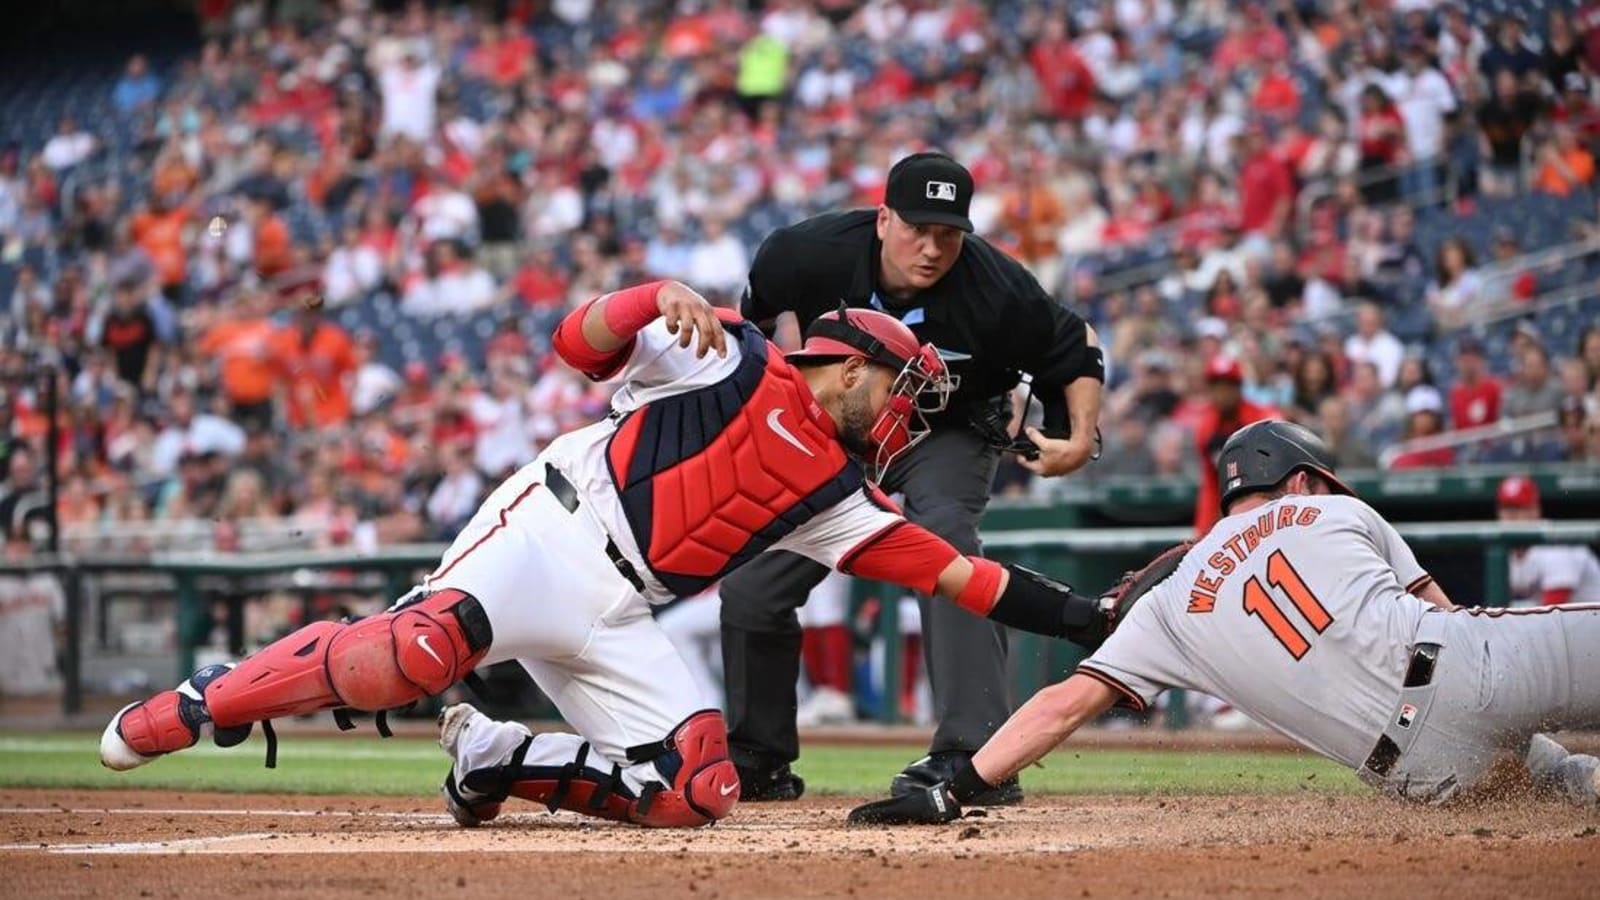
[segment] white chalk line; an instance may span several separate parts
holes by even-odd
[[[244,841],[266,841],[275,837],[269,832],[253,832],[249,833],[156,841],[62,844],[43,846],[37,844],[0,844],[0,852],[30,850],[65,855],[98,854],[173,854],[200,851],[220,843]]]
[[[135,815],[158,816],[238,816],[271,817],[339,817],[395,819],[421,822],[436,821],[448,821],[449,817],[442,814],[395,811],[317,810],[301,809],[285,810],[263,809],[207,809],[193,808],[169,809],[147,808],[68,808],[52,807],[12,808],[0,807],[0,815],[28,815],[45,814],[68,815]]]
[[[731,832],[769,835],[793,830],[795,823],[722,822],[711,832],[664,836],[662,840],[641,845],[630,840],[626,845],[608,841],[607,828],[586,829],[583,817],[533,812],[505,814],[495,826],[473,833],[479,837],[494,837],[465,848],[459,843],[468,836],[444,813],[370,810],[98,808],[21,807],[0,809],[0,816],[76,815],[167,817],[303,818],[322,817],[370,820],[379,830],[330,834],[254,831],[221,835],[150,840],[55,843],[43,841],[0,844],[0,853],[41,853],[55,855],[246,855],[503,852],[508,853],[677,853],[774,853],[777,848],[731,845],[716,838]],[[896,847],[891,844],[876,848],[880,852],[912,855],[928,852],[949,853],[949,847]],[[1071,852],[1079,847],[1057,843],[1046,848],[985,848],[985,854],[1040,851]],[[834,852],[838,847],[812,848],[803,844],[784,848],[781,853]],[[405,836],[436,832],[446,840],[404,840]],[[541,832],[540,826],[560,828],[557,833]],[[534,826],[523,832],[513,830],[518,826]]]

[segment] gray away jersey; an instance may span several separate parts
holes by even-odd
[[[1409,644],[1428,604],[1410,594],[1429,580],[1402,538],[1367,503],[1347,496],[1288,496],[1220,521],[1185,557],[1176,571],[1142,599],[1106,643],[1078,669],[1123,693],[1123,703],[1140,709],[1167,687],[1183,687],[1219,696],[1258,721],[1352,768],[1360,767],[1388,721],[1409,659]]]

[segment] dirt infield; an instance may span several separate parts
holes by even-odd
[[[0,793],[0,897],[186,897],[243,900],[281,895],[479,897],[511,895],[621,898],[842,896],[908,898],[1287,896],[1291,897],[1593,897],[1600,872],[1600,812],[1539,800],[1497,801],[1446,810],[1405,809],[1378,797],[1052,797],[938,828],[865,830],[841,827],[848,801],[832,797],[780,805],[747,805],[718,827],[691,832],[655,832],[523,810],[477,832],[457,829],[432,801],[256,795],[12,790]]]

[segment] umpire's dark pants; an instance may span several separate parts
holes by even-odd
[[[765,553],[722,580],[722,637],[731,750],[737,765],[764,768],[798,759],[799,749],[795,719],[801,636],[796,610],[828,570],[818,563],[787,551]],[[1006,629],[945,601],[919,597],[925,657],[938,725],[929,751],[978,749],[1010,714],[1006,674]],[[943,538],[964,554],[979,554],[978,524],[988,500],[1000,453],[967,428],[956,426],[938,429],[891,466],[881,484],[887,493],[903,493],[906,517]]]

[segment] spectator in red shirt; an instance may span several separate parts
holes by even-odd
[[[569,283],[557,263],[553,252],[549,247],[541,245],[535,248],[513,277],[511,286],[515,294],[527,306],[544,309],[558,309],[565,301]]]
[[[1407,392],[1405,402],[1407,419],[1404,438],[1407,442],[1439,435],[1443,430],[1443,402],[1437,389],[1429,385],[1417,385]],[[1455,463],[1454,449],[1450,447],[1408,450],[1397,455],[1390,463],[1391,469],[1430,468],[1449,467]]]
[[[1370,84],[1362,91],[1356,133],[1360,160],[1359,165],[1363,180],[1363,198],[1370,205],[1386,205],[1396,201],[1398,180],[1394,167],[1406,160],[1405,123],[1391,98],[1380,86]]]
[[[1262,76],[1256,87],[1252,107],[1255,112],[1274,124],[1282,126],[1294,122],[1299,114],[1301,100],[1296,80],[1285,61],[1279,60],[1274,62]]]
[[[1065,24],[1060,17],[1052,17],[1046,21],[1043,35],[1030,54],[1029,59],[1050,111],[1060,118],[1076,121],[1084,117],[1090,109],[1097,90],[1095,77],[1067,34]]]
[[[1346,269],[1347,247],[1331,223],[1314,226],[1300,255],[1296,268],[1298,275],[1306,280],[1321,279],[1339,287],[1344,287]]]
[[[1236,211],[1225,195],[1222,183],[1214,173],[1204,171],[1195,182],[1188,202],[1180,216],[1179,247],[1205,252],[1223,244],[1223,231],[1234,223]]]
[[[1574,24],[1582,39],[1583,57],[1589,72],[1600,72],[1600,2],[1592,0],[1582,6],[1576,15]]]
[[[1450,392],[1451,426],[1456,429],[1466,429],[1491,424],[1499,419],[1502,384],[1489,373],[1483,345],[1476,338],[1466,337],[1461,340],[1458,346],[1456,382]]]
[[[1242,397],[1243,371],[1238,361],[1228,356],[1215,356],[1207,365],[1205,375],[1210,402],[1203,412],[1196,433],[1196,446],[1200,459],[1200,487],[1197,497],[1194,522],[1197,535],[1204,535],[1220,517],[1220,487],[1216,473],[1216,461],[1223,445],[1234,432],[1246,425],[1268,419],[1283,418],[1276,408],[1251,403]]]
[[[1215,75],[1223,79],[1230,77],[1236,68],[1257,61],[1273,61],[1285,58],[1289,50],[1288,39],[1267,16],[1262,4],[1247,3],[1234,20],[1228,32],[1217,45],[1212,58],[1212,68]]]
[[[1593,147],[1600,138],[1600,107],[1591,100],[1589,79],[1582,72],[1571,72],[1564,77],[1561,101],[1551,109],[1551,117],[1553,121],[1571,126],[1581,139]]]
[[[491,23],[481,28],[479,45],[468,55],[467,66],[470,71],[502,87],[510,87],[525,78],[535,54],[535,45],[525,31],[509,23],[502,32],[501,26]]]
[[[1247,128],[1244,136],[1242,157],[1244,161],[1238,176],[1239,208],[1239,224],[1246,233],[1273,238],[1279,234],[1289,218],[1294,198],[1294,184],[1288,168],[1267,143],[1265,128],[1258,123]]]

